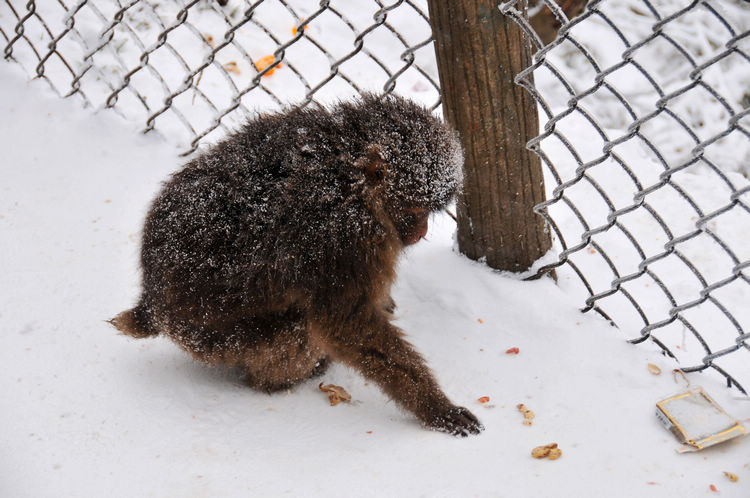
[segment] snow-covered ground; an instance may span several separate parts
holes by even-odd
[[[53,96],[42,82],[29,83],[16,64],[0,64],[0,259],[0,331],[6,340],[0,353],[0,497],[149,496],[538,496],[679,497],[713,495],[746,498],[750,493],[750,440],[746,437],[699,453],[676,454],[677,442],[654,417],[655,402],[686,387],[683,379],[670,374],[675,364],[649,344],[633,346],[597,315],[578,313],[579,302],[566,288],[564,273],[559,287],[548,279],[527,283],[466,260],[453,250],[453,223],[448,217],[435,218],[428,239],[405,254],[395,292],[398,323],[427,358],[449,397],[473,410],[487,427],[482,435],[461,439],[425,430],[351,370],[335,365],[321,380],[346,387],[355,402],[331,407],[313,380],[285,394],[269,396],[245,388],[231,373],[200,366],[163,338],[138,341],[121,336],[104,321],[133,303],[138,289],[138,233],[148,203],[168,174],[180,166],[177,150],[156,137],[135,135],[133,126],[108,113],[93,114]],[[702,385],[736,418],[750,422],[750,402],[722,386],[719,376],[692,374],[689,382]],[[557,461],[532,459],[532,447],[556,441],[564,453]],[[525,426],[516,405],[522,402],[537,414],[532,426]],[[661,376],[649,372],[648,363],[661,367]],[[736,473],[739,482],[730,482],[722,472]],[[491,398],[484,406],[476,400],[483,395]],[[519,355],[504,353],[515,346]]]

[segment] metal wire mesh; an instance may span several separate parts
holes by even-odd
[[[78,95],[88,104],[113,108],[122,114],[145,123],[145,131],[157,129],[188,143],[186,154],[195,150],[204,139],[213,140],[250,114],[294,103],[300,105],[317,104],[364,91],[392,92],[398,83],[433,109],[439,106],[439,90],[431,45],[431,32],[423,1],[399,0],[387,5],[379,0],[347,2],[284,0],[233,1],[224,6],[212,0],[193,0],[160,2],[153,0],[70,0],[21,1],[7,0],[0,7],[0,35],[5,39],[4,56],[23,64],[32,75],[46,79],[60,96]]]
[[[511,0],[498,6],[524,28],[537,50],[533,64],[516,78],[539,102],[545,129],[528,146],[542,157],[549,199],[534,209],[547,220],[560,251],[555,260],[539,269],[539,275],[556,268],[562,286],[583,297],[584,311],[595,310],[612,319],[634,344],[649,339],[679,361],[684,372],[714,370],[745,394],[750,381],[750,165],[750,11],[742,0],[655,0],[589,1],[585,11],[571,21],[553,0],[538,0],[531,14],[543,12],[560,25],[558,38],[545,46],[525,17],[525,0]],[[209,0],[26,0],[0,0],[0,35],[5,40],[4,57],[22,64],[31,75],[46,80],[59,95],[81,98],[86,105],[106,107],[183,143],[186,154],[220,136],[251,114],[292,104],[319,105],[365,91],[400,92],[439,111],[440,97],[430,29],[424,0],[305,1],[301,0],[230,0],[226,7]]]
[[[745,2],[643,0],[624,2],[589,1],[584,13],[570,21],[555,0],[544,0],[535,7],[553,14],[561,26],[557,39],[545,47],[524,14],[525,1],[502,2],[500,10],[513,18],[532,39],[537,50],[533,64],[515,79],[535,97],[546,118],[543,133],[527,145],[541,156],[547,170],[548,200],[534,209],[548,221],[562,250],[556,261],[539,269],[540,274],[555,268],[571,270],[586,292],[584,312],[594,308],[614,320],[624,332],[640,330],[629,338],[634,344],[650,339],[681,362],[681,371],[690,372],[714,369],[745,394],[750,376],[750,184],[750,6]]]

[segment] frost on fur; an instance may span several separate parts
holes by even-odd
[[[329,359],[341,361],[359,370],[429,427],[463,435],[480,431],[481,425],[468,410],[450,404],[421,357],[389,321],[394,304],[390,294],[398,256],[403,246],[418,242],[427,231],[429,212],[443,208],[454,196],[461,182],[462,153],[456,133],[420,106],[398,97],[367,95],[355,101],[341,103],[328,110],[307,108],[256,117],[227,139],[201,154],[172,176],[154,202],[146,220],[142,244],[143,293],[137,306],[140,328],[128,326],[126,332],[137,337],[162,332],[200,361],[241,367],[250,386],[267,391],[281,390],[322,372]],[[115,318],[114,326],[125,325],[130,311]]]

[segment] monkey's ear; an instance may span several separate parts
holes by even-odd
[[[368,147],[366,157],[361,159],[364,167],[364,172],[368,182],[372,185],[377,185],[383,182],[387,173],[387,166],[384,160],[381,149],[378,145],[373,144]]]

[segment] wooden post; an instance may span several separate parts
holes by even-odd
[[[537,156],[525,148],[526,142],[540,133],[536,105],[524,89],[514,84],[513,77],[531,62],[531,47],[516,24],[499,11],[496,0],[428,0],[431,24],[435,43],[445,119],[459,131],[465,154],[465,173],[464,188],[457,204],[459,250],[473,260],[485,259],[489,267],[516,272],[525,271],[550,248],[551,242],[542,217],[532,212],[532,207],[545,199],[541,162]]]

